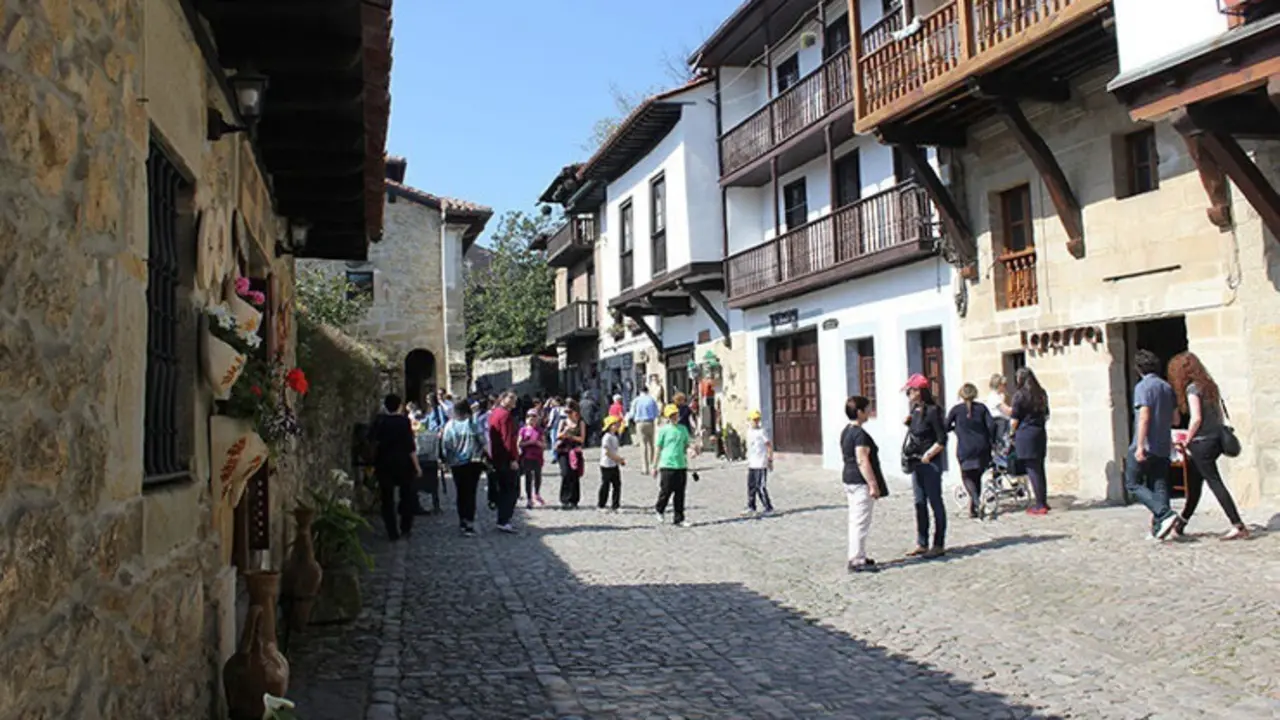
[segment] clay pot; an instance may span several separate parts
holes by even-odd
[[[205,377],[213,391],[214,397],[219,400],[225,400],[229,398],[233,387],[243,371],[246,364],[246,356],[238,352],[235,348],[206,331],[204,335],[203,354]]]
[[[255,692],[257,700],[255,717],[259,718],[263,715],[262,694],[269,693],[278,697],[285,697],[288,689],[290,667],[287,660],[278,648],[276,629],[276,611],[281,579],[278,572],[257,571],[246,574],[251,607],[261,608],[261,618],[258,631],[258,642],[261,648],[251,655],[248,670],[248,682]]]
[[[314,510],[300,505],[294,512],[297,524],[292,552],[284,567],[284,579],[286,591],[291,599],[290,625],[293,630],[303,630],[309,622],[313,607],[323,579],[323,571],[315,556],[311,525],[314,518]]]
[[[234,720],[246,719],[263,716],[262,693],[255,691],[251,684],[250,676],[251,656],[262,648],[259,640],[262,608],[253,606],[249,610],[237,650],[226,662],[223,667],[223,679],[224,691],[230,716]]]

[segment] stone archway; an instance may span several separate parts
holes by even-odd
[[[435,392],[437,386],[436,379],[436,359],[430,351],[422,349],[414,349],[406,355],[404,363],[405,401],[423,405],[427,394]]]

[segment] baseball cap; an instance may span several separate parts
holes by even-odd
[[[617,416],[610,415],[605,417],[603,421],[603,428],[607,430],[621,421]]]
[[[924,389],[930,387],[930,381],[923,374],[915,373],[910,376],[902,389],[904,391],[910,389]]]
[[[679,413],[678,407],[674,404],[667,404],[663,409],[663,416],[669,418],[674,416]]]
[[[756,420],[761,419],[761,412],[758,410],[752,409],[754,410],[749,411],[747,416],[748,420]]]

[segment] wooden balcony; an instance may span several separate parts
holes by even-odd
[[[1094,20],[1096,13],[1110,4],[1110,0],[952,0],[922,18],[916,31],[896,41],[877,24],[863,33],[858,64],[857,133],[870,132],[883,124],[938,103],[948,104],[956,93],[964,94],[966,79],[988,73],[1044,47],[1046,43]],[[1027,76],[1036,77],[1040,74],[1028,71]]]
[[[849,52],[839,52],[818,68],[781,93],[758,111],[722,135],[719,141],[722,164],[722,181],[768,156],[777,148],[801,136],[810,128],[817,128],[820,121],[846,106],[851,110],[854,91]],[[815,158],[820,150],[812,154]]]
[[[554,311],[548,318],[546,339],[548,346],[577,338],[595,338],[598,334],[598,310],[596,301],[571,301],[565,306]]]
[[[903,25],[903,12],[900,5],[896,10],[884,16],[862,32],[862,39],[861,50],[864,55],[873,53],[893,40],[892,34],[901,30]]]
[[[729,257],[726,262],[728,303],[733,308],[752,307],[808,292],[846,280],[873,273],[925,257],[933,253],[936,235],[931,206],[923,189],[909,182],[854,202],[824,217],[794,229],[776,238]]]
[[[562,227],[553,234],[547,242],[547,264],[556,267],[570,267],[593,253],[596,239],[596,226],[594,218],[588,217],[570,218]]]
[[[997,258],[1003,279],[998,288],[997,305],[1000,309],[1012,309],[1032,306],[1038,304],[1038,291],[1036,271],[1037,257],[1035,247],[1019,251],[1007,252]]]

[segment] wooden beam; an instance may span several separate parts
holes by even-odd
[[[1040,135],[1031,125],[1015,99],[1002,98],[996,101],[1000,117],[1019,145],[1032,162],[1045,183],[1060,220],[1068,236],[1068,249],[1075,258],[1083,258],[1085,249],[1082,213],[1080,204],[1069,184],[1063,171],[1048,146]]]
[[[1235,138],[1220,133],[1204,132],[1199,137],[1201,146],[1217,163],[1259,214],[1264,224],[1275,239],[1280,239],[1280,195],[1244,151]]]
[[[1135,121],[1153,120],[1193,103],[1211,99],[1266,86],[1269,77],[1280,74],[1280,56],[1273,56],[1233,69],[1220,63],[1209,64],[1203,71],[1197,69],[1187,79],[1183,89],[1164,94],[1166,87],[1144,95],[1137,90],[1127,93],[1132,96],[1130,115]]]
[[[910,126],[893,124],[887,124],[876,128],[875,133],[878,140],[884,144],[907,146],[934,146],[954,148],[963,148],[966,143],[966,133],[964,127],[945,127],[919,124]]]
[[[855,106],[855,117],[859,117],[863,114],[865,107],[859,61],[862,57],[863,51],[860,12],[860,3],[850,1],[847,17],[850,26],[851,52],[850,64],[853,84],[853,94]]]
[[[659,354],[664,351],[662,340],[649,325],[642,314],[627,314],[649,339],[651,343],[656,349]]]
[[[701,291],[693,289],[689,289],[690,295],[698,305],[708,316],[720,331],[724,340],[726,347],[732,348],[730,330],[727,321],[716,309],[709,301]]]
[[[975,239],[969,225],[962,215],[958,205],[950,192],[943,184],[932,167],[927,161],[921,147],[913,145],[901,145],[903,161],[910,167],[913,176],[923,187],[938,212],[945,231],[957,254],[957,260],[962,272],[968,275],[976,270],[977,255]]]
[[[651,294],[645,299],[645,303],[658,312],[664,315],[668,313],[675,314],[692,314],[693,308],[688,297],[657,296]]]
[[[1212,155],[1205,150],[1199,135],[1184,133],[1180,130],[1189,152],[1197,168],[1200,179],[1211,204],[1206,211],[1209,221],[1219,228],[1225,230],[1231,228],[1232,220],[1228,183],[1224,172]]]
[[[1060,78],[1035,78],[1006,74],[1004,75],[991,75],[969,78],[966,82],[970,93],[976,98],[994,100],[1002,99],[1019,100],[1029,100],[1052,103],[1064,103],[1070,100],[1070,85]]]
[[[1261,92],[1248,92],[1205,103],[1193,104],[1175,113],[1177,119],[1184,124],[1189,123],[1200,131],[1221,133],[1239,138],[1260,139],[1273,139],[1280,136],[1280,113],[1271,100],[1275,98]]]

